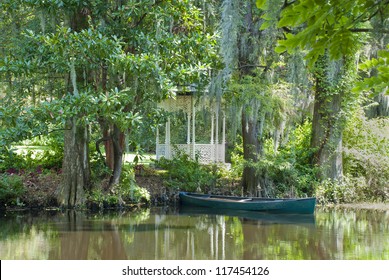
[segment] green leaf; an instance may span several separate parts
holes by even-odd
[[[265,21],[265,23],[264,21],[260,27],[260,30],[265,30],[271,26],[271,23],[269,21]]]
[[[281,18],[277,25],[277,27],[280,27],[293,26],[295,22],[296,18],[296,17],[292,15],[287,15],[289,16],[285,16]]]
[[[260,9],[264,9],[264,7],[267,2],[267,0],[257,0],[256,3],[257,8]]]
[[[286,46],[282,45],[277,45],[279,46],[275,47],[275,51],[278,53],[282,53],[286,51],[287,51],[287,50]]]

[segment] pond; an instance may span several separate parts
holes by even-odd
[[[317,209],[314,215],[292,215],[240,212],[225,213],[203,209],[179,208],[151,208],[128,212],[119,212],[97,213],[70,211],[16,212],[8,212],[0,214],[0,259],[22,259],[26,260],[35,259],[75,260],[82,259],[94,260],[98,259],[167,260],[248,260],[252,259],[275,260],[350,260],[389,259],[389,212],[368,210],[333,210]]]

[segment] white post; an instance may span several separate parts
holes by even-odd
[[[190,154],[190,126],[191,118],[191,114],[189,111],[187,114],[188,121],[187,119],[187,152],[189,156]]]
[[[223,129],[222,134],[223,132],[222,138],[223,136],[222,140],[222,144],[225,144],[226,142],[226,120],[225,113],[223,113]]]
[[[223,134],[222,138],[223,136],[222,145],[222,161],[225,162],[225,155],[226,139],[226,120],[225,113],[223,113]]]
[[[212,110],[211,115],[212,113],[211,120],[211,142],[210,140],[211,149],[210,162],[214,162],[215,160],[215,154],[214,143],[215,145],[214,140],[214,113]]]
[[[168,117],[168,122],[167,120],[165,131],[165,146],[166,144],[165,151],[165,158],[167,159],[171,159],[170,144],[170,117]]]
[[[168,122],[166,122],[165,125],[165,143],[167,146],[168,142]]]
[[[156,159],[158,160],[160,156],[159,153],[159,129],[157,125],[156,130]]]
[[[214,116],[212,111],[211,124],[211,137],[210,144],[214,144]]]
[[[188,120],[187,121],[187,144],[190,144],[190,127],[191,115],[189,112],[187,115]]]
[[[192,149],[193,155],[192,153],[192,158],[195,159],[195,104],[194,104],[195,102],[193,97],[193,95],[191,99],[192,101],[192,116],[193,114],[192,121]]]
[[[218,108],[216,108],[216,142],[215,140],[216,144],[216,151],[215,162],[218,162],[218,157],[219,159],[218,153],[219,137],[219,125],[218,127],[219,119],[219,115]]]

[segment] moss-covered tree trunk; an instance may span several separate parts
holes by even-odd
[[[263,146],[261,141],[262,135],[260,127],[260,121],[256,115],[254,117],[247,114],[247,112],[244,108],[242,111],[242,131],[243,149],[244,157],[246,164],[243,171],[242,182],[244,192],[254,196],[262,196],[261,183],[261,176],[257,173],[257,168],[252,165],[257,162],[263,151]]]
[[[246,164],[243,171],[242,182],[244,192],[254,196],[261,196],[261,178],[257,171],[257,168],[253,166],[259,159],[263,149],[261,140],[262,138],[260,114],[261,104],[257,106],[258,101],[248,97],[242,97],[246,99],[242,111],[242,129],[243,153]],[[257,75],[256,70],[256,66],[258,58],[256,48],[257,41],[259,36],[259,30],[254,19],[253,8],[253,3],[249,0],[245,5],[245,12],[243,20],[243,28],[239,41],[238,62],[240,74],[242,78],[247,75]]]
[[[346,119],[346,114],[350,109],[346,101],[348,97],[349,86],[352,63],[350,58],[345,57],[337,61],[330,61],[327,55],[323,55],[317,60],[314,71],[315,87],[315,96],[314,111],[312,125],[312,132],[311,147],[314,151],[312,159],[312,164],[318,168],[317,177],[321,180],[327,179],[341,181],[343,174],[342,147],[342,135]]]

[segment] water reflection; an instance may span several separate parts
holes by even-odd
[[[333,259],[389,259],[389,214],[384,212],[364,211],[329,211],[319,210],[313,215],[278,215],[240,211],[236,212],[210,211],[206,209],[186,208],[171,211],[159,208],[155,208],[132,212],[97,214],[71,211],[61,212],[26,213],[7,213],[0,217],[0,259],[173,259]]]

